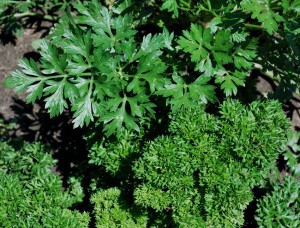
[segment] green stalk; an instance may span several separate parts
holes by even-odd
[[[42,19],[48,21],[55,22],[59,19],[58,18],[57,16],[45,15],[32,12],[28,11],[27,12],[19,13],[14,14],[14,17],[17,18],[21,19],[22,18],[30,17],[34,17]]]
[[[265,28],[263,26],[259,25],[252,24],[248,23],[243,24],[247,27],[246,28],[254,30],[262,30]]]

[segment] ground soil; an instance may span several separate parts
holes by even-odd
[[[0,85],[1,83],[0,92],[0,114],[6,119],[14,118],[14,114],[10,106],[13,104],[13,97],[24,100],[26,94],[17,95],[10,89],[3,87],[2,84],[6,77],[9,75],[10,71],[17,69],[18,61],[19,58],[23,58],[26,54],[31,53],[35,51],[31,45],[32,42],[37,39],[41,36],[42,32],[34,33],[32,29],[26,29],[22,37],[20,37],[16,40],[16,44],[10,43],[0,45]]]

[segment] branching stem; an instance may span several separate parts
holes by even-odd
[[[44,20],[52,22],[56,22],[58,19],[58,17],[56,16],[40,14],[38,13],[32,12],[26,11],[28,12],[19,13],[15,13],[14,16],[16,18],[20,18],[18,19],[29,17],[34,17]]]
[[[249,23],[245,23],[246,28],[256,30],[262,30],[265,28],[263,26],[259,25],[257,25]]]

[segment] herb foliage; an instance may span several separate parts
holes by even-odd
[[[56,0],[52,1],[46,0],[29,0],[25,1],[17,0],[12,1],[10,0],[1,0],[0,5],[0,24],[2,29],[1,34],[3,36],[4,42],[9,42],[4,39],[11,38],[22,35],[23,28],[27,26],[34,23],[33,21],[37,22],[38,20],[45,21],[56,22],[58,21],[58,17],[57,13],[68,5],[69,1],[63,0]]]
[[[81,127],[95,121],[104,122],[106,135],[114,134],[124,127],[129,130],[139,131],[141,122],[148,122],[156,115],[157,99],[167,98],[167,102],[175,112],[182,108],[196,106],[200,103],[218,102],[215,92],[216,86],[223,90],[226,96],[236,95],[240,86],[245,86],[246,77],[250,76],[250,71],[256,67],[265,72],[273,71],[272,75],[281,83],[273,97],[279,97],[283,89],[287,96],[298,89],[299,79],[298,31],[296,27],[299,15],[297,2],[284,1],[279,5],[270,1],[255,1],[256,7],[252,7],[253,1],[248,0],[238,1],[229,1],[226,5],[218,1],[198,3],[179,1],[164,1],[160,9],[173,12],[176,19],[188,15],[190,19],[190,25],[182,23],[183,32],[174,32],[174,21],[160,17],[161,32],[142,34],[139,28],[145,23],[154,23],[151,14],[141,19],[141,14],[133,14],[137,9],[135,1],[118,1],[111,5],[110,10],[95,0],[88,2],[76,2],[72,4],[76,14],[65,13],[61,20],[52,30],[47,40],[43,41],[40,48],[41,58],[39,65],[32,60],[22,59],[19,63],[23,71],[14,71],[6,84],[17,92],[28,91],[27,102],[33,102],[37,99],[44,99],[51,116],[59,115],[69,107],[74,113],[74,127]],[[159,10],[157,2],[145,4],[153,13]],[[252,29],[267,31],[256,38],[253,34]],[[283,44],[288,46],[283,54],[277,51]],[[288,68],[283,64],[288,56],[292,56],[288,61]],[[264,51],[266,42],[270,51]],[[256,24],[247,23],[254,20]],[[195,20],[199,16],[200,23]],[[268,61],[262,61],[268,56]]]
[[[1,206],[0,207],[0,225],[4,227],[51,227],[55,226],[66,227],[88,227],[90,218],[88,212],[81,213],[78,211],[73,211],[69,209],[73,204],[79,202],[82,196],[78,195],[76,196],[67,191],[62,192],[62,183],[59,177],[50,170],[55,162],[46,148],[39,143],[31,144],[24,144],[19,150],[15,149],[5,142],[0,142],[0,195]]]
[[[275,92],[265,97],[284,101],[292,97],[294,92],[299,93],[299,23],[300,1],[247,0],[205,1],[176,0],[150,1],[121,0],[102,4],[98,0],[86,1],[74,1],[41,44],[39,49],[41,56],[39,63],[27,58],[18,60],[21,70],[13,71],[4,84],[18,92],[27,92],[27,102],[32,103],[39,99],[44,101],[51,117],[59,115],[68,109],[73,113],[73,127],[89,126],[92,133],[86,136],[89,147],[89,164],[105,170],[105,174],[96,172],[87,187],[94,209],[94,215],[97,227],[159,227],[163,226],[178,227],[241,227],[244,222],[244,211],[254,198],[253,187],[264,187],[280,153],[285,150],[284,155],[292,172],[298,174],[296,153],[298,136],[288,134],[290,150],[286,148],[286,135],[289,125],[279,103],[273,100],[256,101],[246,106],[228,97],[241,97],[240,86],[247,86],[247,77],[256,71],[275,81],[277,86]],[[206,112],[207,106],[214,115]],[[267,209],[271,203],[267,205],[259,204]],[[111,183],[105,183],[106,179],[110,179]],[[258,209],[259,217],[263,210]],[[219,101],[222,105],[217,109]]]

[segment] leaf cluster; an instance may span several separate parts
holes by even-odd
[[[201,2],[180,0],[166,0],[162,6],[162,10],[167,10],[184,23],[186,23],[185,28],[191,25],[190,31],[183,30],[183,35],[179,37],[179,44],[183,51],[191,55],[191,61],[195,63],[194,69],[196,72],[200,70],[211,76],[215,70],[215,83],[220,84],[226,95],[234,94],[238,93],[236,87],[243,85],[245,79],[249,74],[249,69],[258,69],[268,77],[279,82],[279,85],[273,97],[282,101],[290,99],[295,91],[299,92],[300,77],[299,60],[299,23],[300,1],[281,0],[283,1],[264,0],[254,1],[250,0],[234,1],[214,1],[206,0]],[[251,41],[250,51],[245,44],[243,47],[242,43]],[[224,69],[221,70],[221,75],[216,74],[220,67],[226,69],[227,74],[224,73]],[[220,44],[224,49],[218,50]],[[189,18],[186,22],[182,18]],[[166,25],[172,22],[165,21]],[[207,32],[208,28],[212,32]]]
[[[299,1],[248,0],[210,1],[169,0],[157,1],[117,0],[104,6],[96,0],[71,2],[71,9],[64,11],[60,20],[42,42],[39,49],[41,57],[39,62],[24,58],[19,60],[20,70],[13,71],[4,84],[18,92],[27,92],[27,102],[32,103],[39,99],[44,101],[51,117],[59,115],[68,109],[72,111],[74,127],[92,126],[94,139],[89,154],[89,163],[105,171],[101,173],[95,172],[90,184],[91,202],[95,208],[95,218],[97,227],[145,227],[149,226],[218,227],[238,227],[244,224],[244,211],[254,197],[251,189],[263,186],[282,149],[291,170],[297,175],[298,167],[296,152],[298,136],[288,134],[290,149],[286,149],[286,133],[289,125],[279,103],[273,100],[257,101],[245,106],[236,100],[227,99],[213,115],[206,112],[205,107],[227,97],[241,96],[238,87],[246,85],[246,79],[254,69],[275,81],[278,86],[274,93],[267,97],[284,101],[290,98],[300,85],[299,69]],[[66,209],[81,197],[72,198],[66,193],[57,193],[61,182],[48,171],[53,161],[46,155],[37,155],[33,146],[28,154],[17,156],[14,149],[5,147],[9,153],[1,156],[6,159],[0,169],[10,179],[4,182],[4,189],[16,189],[16,198],[23,191],[26,197],[35,196],[38,201],[42,197],[36,189],[50,187],[43,192],[52,192],[52,186],[59,202],[50,202],[56,213],[67,213],[66,220],[62,219],[63,226],[69,222],[88,224],[88,216]],[[264,224],[262,217],[266,210],[272,218],[281,214],[267,207],[276,203],[273,199],[267,197],[259,210],[258,221]],[[290,206],[281,206],[288,216],[284,220],[289,224],[290,218],[297,218],[297,214],[291,216]],[[44,220],[35,214],[31,216],[38,225],[41,221],[47,224],[52,212]],[[287,193],[295,196],[296,186],[290,180]],[[280,186],[276,190],[279,200],[287,198]],[[37,166],[32,157],[47,164]],[[17,212],[4,209],[4,216]],[[73,185],[80,185],[78,179],[72,179]],[[21,212],[27,213],[19,204],[13,208],[21,208]],[[74,194],[81,195],[83,191],[77,190]],[[47,176],[41,187],[38,180],[43,180]],[[80,221],[73,219],[74,212]],[[28,186],[33,181],[34,189]],[[15,184],[7,187],[10,182]]]
[[[0,3],[0,24],[2,28],[2,35],[7,38],[13,38],[14,36],[18,36],[22,35],[22,31],[24,27],[28,24],[33,23],[28,19],[35,19],[35,21],[39,20],[52,21],[56,21],[57,12],[61,10],[68,5],[68,1],[62,0],[56,0],[52,1],[46,0],[33,0],[27,1],[15,0],[13,1],[9,0],[2,0]]]
[[[104,130],[107,135],[117,134],[121,129],[140,131],[142,123],[148,122],[156,116],[157,107],[165,99],[173,112],[205,103],[219,101],[214,91],[217,86],[228,96],[235,96],[238,92],[238,87],[245,86],[246,79],[253,69],[259,69],[262,73],[272,72],[271,77],[281,82],[274,95],[270,96],[281,100],[288,99],[299,86],[299,32],[297,28],[299,21],[298,2],[284,1],[279,5],[272,1],[256,1],[257,8],[251,6],[253,2],[249,0],[237,1],[228,1],[227,5],[219,1],[204,1],[198,4],[191,1],[164,1],[161,6],[155,1],[148,3],[147,8],[157,15],[159,10],[167,10],[179,18],[188,14],[189,22],[182,25],[183,29],[179,31],[175,27],[174,19],[161,18],[156,20],[139,9],[135,1],[118,1],[107,8],[95,0],[88,2],[77,1],[71,4],[75,12],[66,11],[60,21],[52,30],[50,35],[42,43],[40,47],[41,60],[39,64],[27,59],[18,60],[22,71],[13,71],[5,84],[19,92],[28,91],[27,102],[33,102],[38,99],[43,99],[51,116],[59,115],[66,109],[72,109],[74,127],[89,125],[93,120],[104,124]],[[141,27],[148,24],[157,23],[160,29],[147,35]],[[258,37],[253,29],[261,32]],[[248,23],[257,19],[257,24]],[[193,19],[200,17],[198,21]]]
[[[275,183],[273,186],[273,191],[269,194],[268,194],[258,201],[258,205],[256,221],[260,227],[298,227],[300,224],[300,194],[299,196],[300,188],[300,183],[295,177],[291,176],[285,176],[282,183]]]
[[[232,35],[230,30],[219,30],[215,33],[209,28],[204,28],[200,25],[192,24],[190,31],[184,30],[182,35],[178,41],[179,46],[187,53],[191,54],[191,61],[195,63],[195,70],[204,74],[201,77],[207,77],[208,79],[214,76],[215,78],[215,82],[220,84],[226,95],[226,96],[235,95],[237,94],[237,86],[244,85],[245,77],[249,75],[249,71],[253,66],[253,61],[256,56],[257,43],[256,39],[249,40],[242,42],[238,41],[236,45],[231,39]]]
[[[90,219],[88,213],[81,213],[77,211],[71,211],[68,208],[77,201],[67,192],[62,192],[62,183],[59,177],[50,170],[54,165],[54,161],[45,148],[40,143],[30,144],[26,144],[17,150],[10,146],[4,142],[0,142],[0,177],[1,181],[0,186],[0,199],[1,203],[0,208],[0,224],[4,227],[51,227],[55,226],[64,227],[88,227]]]
[[[158,218],[163,218],[166,214],[170,215],[169,222],[176,224],[175,226],[185,226],[200,227],[221,225],[225,227],[241,226],[244,222],[244,210],[253,199],[252,189],[256,186],[262,186],[269,173],[275,165],[275,160],[286,144],[285,133],[289,126],[284,114],[281,110],[280,104],[276,101],[254,102],[247,107],[234,100],[228,100],[220,106],[219,116],[208,114],[200,107],[182,110],[172,115],[167,135],[158,137],[139,147],[139,137],[130,142],[125,135],[114,141],[110,141],[100,145],[95,144],[90,152],[92,162],[99,161],[99,165],[104,166],[106,170],[122,179],[119,190],[128,194],[127,189],[133,188],[133,195],[135,204],[125,206],[126,211],[139,207],[154,211],[154,214],[148,214],[148,224]],[[130,166],[120,168],[119,159],[124,164],[129,161]],[[105,203],[104,197],[99,197],[99,202]],[[128,182],[128,175],[135,178]],[[112,222],[120,223],[116,220],[111,218]],[[127,169],[126,175],[121,174]]]
[[[286,160],[289,170],[295,177],[299,177],[300,175],[300,145],[299,147],[300,141],[300,133],[295,131],[290,130],[287,134],[288,140],[287,146],[284,152],[283,151],[284,159]]]
[[[273,166],[278,155],[285,144],[285,132],[288,127],[288,123],[278,103],[274,101],[263,103],[255,102],[246,108],[238,102],[229,100],[221,105],[219,118],[208,114],[199,109],[192,109],[180,112],[172,117],[170,128],[170,136],[158,137],[147,145],[142,156],[136,163],[134,167],[135,174],[143,183],[134,191],[135,201],[138,205],[152,208],[157,211],[164,212],[167,208],[171,208],[174,221],[179,225],[198,227],[212,227],[221,225],[225,227],[241,226],[244,221],[244,210],[253,198],[251,189],[262,184]]]
[[[154,118],[154,110],[155,104],[150,100],[151,96],[163,86],[167,79],[163,76],[167,67],[160,57],[165,49],[165,43],[169,43],[173,36],[167,32],[155,35],[149,34],[143,37],[140,44],[136,40],[135,35],[137,31],[133,29],[133,20],[130,14],[115,16],[96,1],[86,3],[74,3],[74,8],[79,11],[75,19],[67,14],[63,17],[62,22],[55,27],[50,36],[51,40],[42,42],[40,52],[42,56],[39,70],[38,65],[32,60],[23,59],[19,62],[24,72],[17,71],[13,72],[7,84],[18,92],[26,90],[29,94],[27,98],[27,102],[33,102],[37,99],[43,97],[52,117],[62,113],[69,105],[74,112],[74,127],[87,125],[96,118],[105,124],[104,130],[109,135],[119,130],[125,125],[127,129],[140,130],[138,123],[147,118]]]
[[[110,188],[106,190],[100,190],[91,197],[91,201],[94,205],[94,210],[96,221],[96,228],[117,227],[135,227],[139,228],[143,227],[147,227],[147,222],[148,218],[144,209],[141,210],[133,211],[128,203],[122,199],[121,195],[121,191],[117,188]]]

